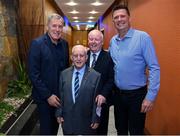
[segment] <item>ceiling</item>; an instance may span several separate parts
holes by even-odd
[[[67,18],[67,20],[65,19],[66,21],[68,20],[73,28],[76,30],[87,30],[92,28],[98,20],[105,12],[113,3],[116,0],[55,0],[55,1],[60,9]],[[73,11],[77,11],[77,13],[72,13]],[[94,12],[94,13],[92,12],[93,10]],[[71,4],[73,5],[70,5]],[[98,5],[95,5],[96,4]],[[93,13],[90,13],[91,12]]]

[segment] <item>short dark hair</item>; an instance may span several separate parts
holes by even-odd
[[[130,12],[127,6],[125,5],[119,5],[115,6],[112,10],[112,14],[117,10],[121,9],[125,9],[126,10],[128,15],[130,16]]]

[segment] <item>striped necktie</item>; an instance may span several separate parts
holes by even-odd
[[[74,92],[75,98],[77,98],[79,90],[79,72],[76,72],[76,75],[74,83]]]
[[[92,54],[93,58],[93,60],[91,65],[92,69],[95,65],[96,61],[96,54]]]

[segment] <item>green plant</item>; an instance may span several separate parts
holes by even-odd
[[[9,81],[8,86],[8,97],[23,97],[28,94],[29,94],[32,88],[31,86],[30,79],[29,81],[28,76],[26,71],[25,64],[22,62],[21,62],[19,58],[16,61],[15,59],[15,63],[17,70],[17,79]]]
[[[15,110],[13,106],[8,104],[7,102],[0,102],[0,128],[1,126],[2,125],[4,120],[5,120],[5,115],[6,117],[7,113],[12,112]]]

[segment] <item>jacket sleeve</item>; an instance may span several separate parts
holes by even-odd
[[[95,100],[98,93],[98,89],[100,84],[100,78],[101,78],[100,74],[99,74],[96,81],[96,85],[95,89],[94,98],[93,110],[92,119],[92,123],[99,123],[100,121],[100,117],[101,116],[97,115],[96,109],[97,111],[97,104]]]
[[[101,86],[102,88],[100,90],[100,94],[101,94],[107,98],[111,93],[114,87],[114,71],[113,67],[114,69],[114,64],[111,58],[109,53],[108,52],[108,57],[107,62],[108,60],[108,66],[106,67],[108,67],[107,71],[106,75],[107,73],[107,80],[106,78],[105,82],[101,83],[102,85]],[[100,79],[103,80],[105,79]]]
[[[51,95],[50,91],[42,80],[41,77],[41,64],[40,66],[42,57],[41,54],[41,47],[40,43],[35,40],[34,39],[31,43],[30,48],[28,59],[28,63],[29,69],[28,67],[29,72],[29,76],[33,86],[33,89],[34,87],[37,92],[38,90],[38,93],[42,99],[46,99],[51,96]]]
[[[63,107],[64,103],[63,105],[64,101],[64,95],[62,87],[63,89],[63,79],[62,74],[61,72],[59,83],[59,88],[58,92],[60,97],[60,103],[61,105],[57,108],[56,109],[55,116],[58,117],[63,117]]]

